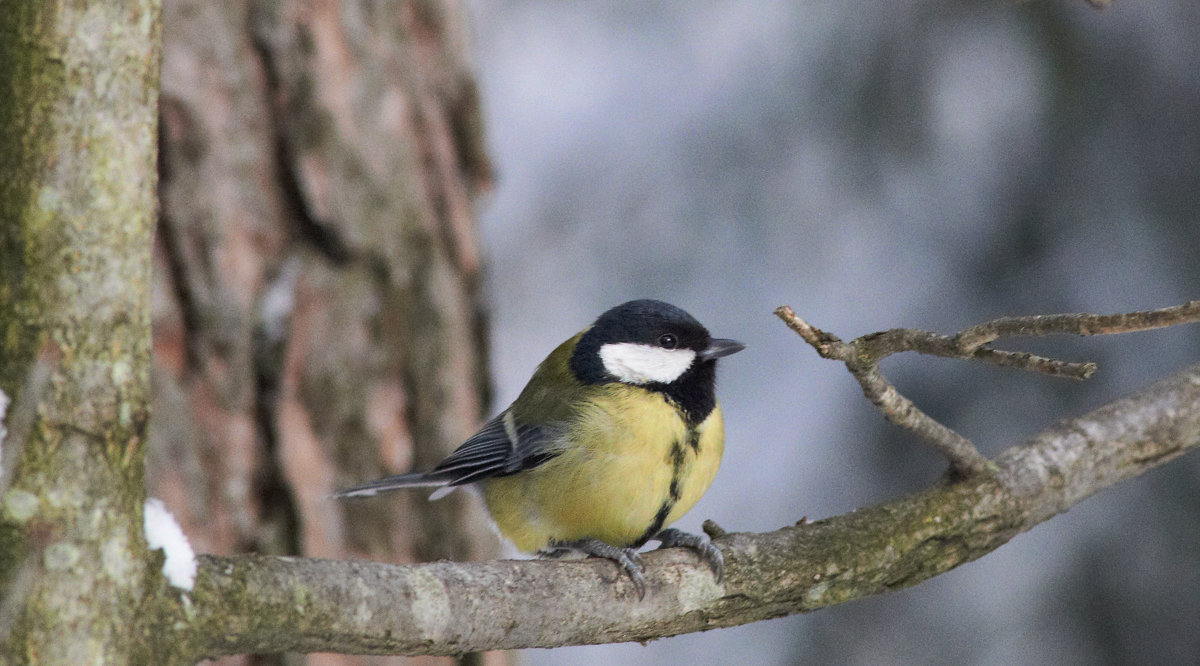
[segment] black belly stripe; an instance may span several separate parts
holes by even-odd
[[[660,506],[651,524],[632,546],[636,548],[643,545],[661,531],[668,516],[681,496],[681,489],[683,469],[686,462],[686,451],[682,442],[676,440],[672,445],[669,454],[669,459],[672,466],[672,476],[668,491],[668,496]],[[695,451],[699,449],[699,435],[695,427],[688,427],[687,442]]]

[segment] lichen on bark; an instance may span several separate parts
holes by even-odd
[[[0,506],[0,576],[6,584],[0,640],[0,654],[16,662],[86,663],[148,660],[148,642],[136,640],[140,609],[151,575],[141,527],[143,461],[149,396],[149,316],[150,248],[153,230],[159,52],[159,5],[153,0],[131,4],[31,1],[8,3],[0,18],[0,88],[15,93],[0,100],[0,285],[0,388],[13,398],[9,417],[28,420],[28,426],[12,432],[3,445],[19,452]],[[38,368],[45,371],[45,381],[28,381]]]

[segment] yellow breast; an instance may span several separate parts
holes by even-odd
[[[699,425],[690,429],[677,409],[659,394],[634,386],[621,386],[614,392],[611,387],[586,401],[566,434],[568,442],[561,453],[536,468],[510,476],[490,479],[482,484],[486,503],[501,532],[523,551],[535,551],[553,543],[592,538],[621,547],[639,545],[688,511],[697,502],[715,477],[723,451],[723,422],[719,406]]]

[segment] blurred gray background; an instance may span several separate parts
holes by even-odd
[[[482,204],[497,410],[513,399],[543,355],[607,307],[634,297],[658,297],[686,308],[718,335],[745,340],[748,350],[721,363],[720,393],[727,417],[727,454],[711,491],[678,526],[695,531],[706,517],[733,531],[761,531],[889,500],[932,484],[945,464],[911,436],[884,423],[841,366],[821,359],[770,314],[788,303],[810,322],[846,338],[901,325],[949,333],[1000,315],[1082,311],[1105,313],[1173,305],[1200,295],[1200,5],[1193,0],[1117,3],[1101,12],[1079,2],[807,2],[617,3],[472,0],[468,5],[498,187]],[[654,643],[526,652],[529,663],[1182,663],[1200,653],[1200,461],[1195,454],[1098,495],[976,562],[909,590],[800,616]],[[917,403],[993,455],[1059,419],[1083,413],[1200,359],[1200,326],[1104,338],[1006,341],[1007,346],[1101,364],[1098,374],[1084,383],[913,355],[890,358],[883,370]]]

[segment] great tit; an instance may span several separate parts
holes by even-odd
[[[724,447],[723,418],[714,391],[716,360],[744,349],[742,342],[712,338],[704,326],[682,309],[658,300],[630,300],[603,313],[593,324],[557,347],[539,366],[517,399],[432,470],[392,476],[340,491],[339,497],[364,497],[402,488],[440,487],[431,500],[463,484],[477,484],[500,532],[521,550],[554,557],[574,550],[615,561],[630,577],[643,598],[645,586],[637,549],[654,539],[663,547],[688,546],[707,562],[719,583],[724,573],[721,553],[706,538],[666,527],[690,510],[709,486],[718,470]]]

